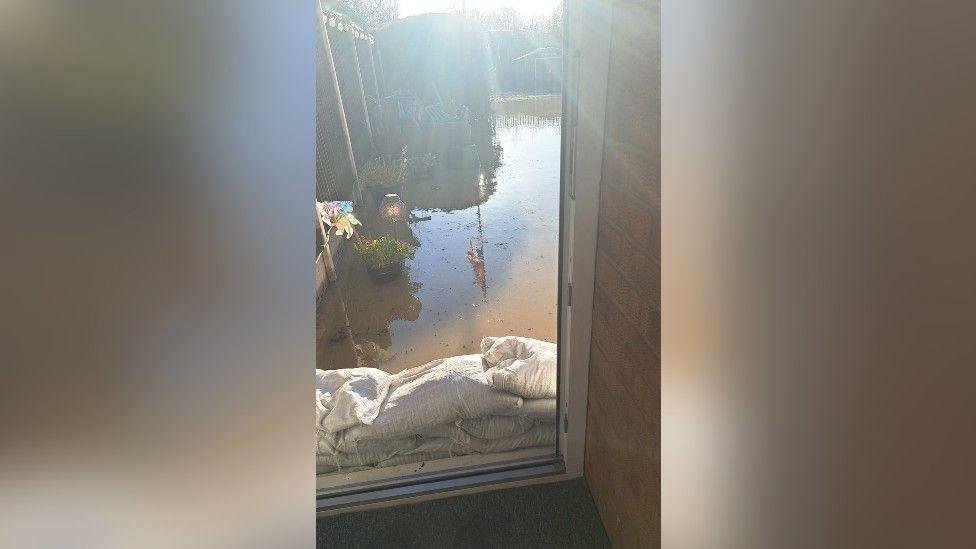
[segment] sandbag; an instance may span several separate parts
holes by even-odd
[[[374,452],[366,453],[343,453],[339,452],[334,455],[316,455],[316,470],[346,471],[347,469],[363,467],[371,467],[380,462],[389,459],[395,455],[391,453]]]
[[[459,428],[456,421],[421,431],[419,435],[426,438],[457,438],[463,435],[464,431]]]
[[[358,368],[331,370],[316,370],[316,396],[319,427],[333,433],[358,425],[369,425],[374,421],[388,392],[392,376],[378,369],[362,367]]]
[[[555,398],[550,399],[523,399],[521,406],[515,410],[508,410],[497,415],[516,416],[520,416],[541,421],[551,422],[555,422],[557,417],[557,403]]]
[[[436,452],[448,452],[457,455],[471,453],[471,437],[463,432],[457,437],[441,437],[421,438],[420,444],[415,448],[409,452],[403,452],[399,455]]]
[[[338,452],[337,445],[337,438],[335,434],[329,433],[320,429],[316,429],[316,455],[333,455]]]
[[[416,435],[412,436],[392,439],[358,440],[354,440],[345,436],[344,431],[339,438],[336,447],[337,451],[345,453],[377,453],[394,454],[405,453],[415,449],[420,445],[420,437]]]
[[[442,451],[461,453],[468,451],[470,435],[455,428],[457,432],[445,437],[422,437],[418,435],[392,439],[373,439],[353,440],[342,436],[336,446],[337,451],[345,453],[404,455],[415,453]]]
[[[322,457],[316,456],[316,474],[321,475],[331,473],[338,472],[339,468],[334,459],[326,457]],[[343,473],[347,473],[366,470],[373,469],[374,465],[366,465],[368,466],[345,467],[341,468]]]
[[[321,475],[336,472],[337,468],[334,464],[321,461],[320,463],[321,458],[318,456],[316,456],[316,474]]]
[[[533,419],[522,416],[490,416],[483,418],[461,420],[458,425],[463,431],[476,438],[485,439],[497,439],[520,435],[530,430],[537,423]]]
[[[331,456],[320,455],[316,454],[316,474],[320,475],[330,473],[336,472],[338,468]]]
[[[402,371],[391,378],[386,399],[372,424],[357,425],[349,429],[345,436],[353,440],[395,438],[413,435],[459,419],[483,417],[489,415],[510,415],[521,406],[521,397],[494,389],[488,381],[480,355],[465,355],[436,360],[421,366]]]
[[[376,467],[388,467],[430,461],[440,459],[450,458],[458,454],[452,454],[449,452],[429,452],[424,453],[396,456],[378,463],[377,462]]]
[[[493,453],[510,451],[523,448],[552,445],[554,451],[557,438],[555,423],[541,423],[534,426],[528,431],[519,435],[497,439],[480,439],[472,438],[470,444],[472,451],[480,453]]]
[[[545,398],[555,398],[557,389],[556,363],[557,347],[554,343],[516,336],[486,337],[482,339],[481,346],[486,372],[491,383],[495,388],[530,399]]]
[[[397,454],[389,452],[361,452],[352,454],[342,453],[337,453],[334,457],[338,465],[340,470],[351,467],[368,466],[372,466],[380,462],[392,457]]]

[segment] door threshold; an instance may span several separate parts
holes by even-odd
[[[465,493],[470,493],[496,488],[549,480],[563,480],[566,472],[562,459],[557,456],[547,457],[491,465],[479,470],[445,471],[416,476],[391,485],[353,487],[340,493],[320,494],[316,501],[317,516],[325,516],[403,503],[410,503]]]

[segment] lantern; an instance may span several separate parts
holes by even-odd
[[[406,206],[397,194],[386,194],[380,204],[379,213],[383,219],[391,223],[395,223],[405,220]]]

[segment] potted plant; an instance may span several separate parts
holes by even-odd
[[[401,194],[403,181],[406,175],[406,171],[403,161],[399,158],[387,158],[381,157],[369,161],[359,172],[359,178],[362,185],[369,190],[376,204],[388,193]]]
[[[386,283],[395,279],[401,274],[405,259],[414,257],[416,248],[412,245],[386,235],[376,239],[360,239],[355,242],[354,247],[357,252],[363,259],[370,277],[374,283]]]

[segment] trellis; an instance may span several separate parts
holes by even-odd
[[[381,131],[379,104],[384,92],[382,72],[373,36],[341,14],[323,5],[320,0],[318,21],[317,84],[316,104],[317,108],[317,167],[316,198],[321,201],[361,199],[361,190],[358,185],[358,169],[377,153],[378,147],[374,131]]]

